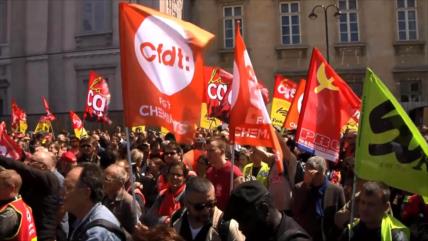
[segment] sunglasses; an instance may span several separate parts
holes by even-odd
[[[177,154],[177,152],[165,152],[164,154],[167,156],[172,155],[170,156]]]
[[[206,208],[212,209],[213,208],[216,206],[216,201],[207,201],[209,202],[201,203],[191,204],[196,211],[201,211],[205,209]]]

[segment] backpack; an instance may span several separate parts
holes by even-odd
[[[118,236],[121,241],[131,241],[133,240],[131,235],[123,228],[119,227],[115,224],[107,220],[102,219],[98,219],[88,223],[81,228],[85,230],[85,231],[91,229],[89,228],[98,227],[102,227],[113,233],[117,236]],[[86,236],[86,232],[82,232],[77,235],[77,236],[72,239],[75,240],[85,240],[89,239]]]

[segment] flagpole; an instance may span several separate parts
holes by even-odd
[[[354,214],[355,201],[356,185],[357,181],[357,177],[354,170],[353,186],[352,190],[351,201],[351,212],[350,219],[349,223],[351,228],[349,230],[348,236],[348,240],[350,241],[353,235],[352,229],[352,225],[354,218],[355,212]]]
[[[131,209],[135,213],[136,209],[136,205],[135,186],[135,182],[132,167],[131,159],[130,140],[129,129],[126,125],[125,129],[127,142],[127,157],[129,165],[129,171],[131,186],[131,191],[133,199]],[[136,220],[138,224],[139,222],[138,217],[136,214]]]
[[[231,166],[230,183],[230,193],[231,193],[233,189],[234,179],[234,171],[235,155],[235,145],[233,142],[232,147],[232,149],[231,154],[232,152],[231,160],[232,166]]]

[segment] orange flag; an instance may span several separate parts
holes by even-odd
[[[244,42],[240,34],[239,27],[237,23],[236,31],[235,62],[234,60],[233,78],[231,94],[231,104],[232,106],[230,116],[230,137],[232,142],[243,145],[261,146],[270,147],[275,150],[279,172],[282,173],[284,169],[282,161],[283,154],[281,148],[270,119],[263,98],[260,86],[258,82],[254,71]]]
[[[288,113],[285,120],[284,125],[283,127],[287,129],[288,130],[296,129],[298,123],[301,107],[302,102],[304,97],[304,93],[306,82],[306,80],[302,79],[300,81],[293,99]]]
[[[313,51],[307,78],[307,82],[304,95],[301,112],[299,118],[299,122],[296,134],[296,143],[305,151],[321,156],[330,161],[334,161],[338,160],[340,141],[340,130],[351,118],[359,116],[359,111],[361,104],[359,97],[355,94],[345,81],[341,78],[327,62],[316,48]]]
[[[210,33],[192,24],[143,6],[135,4],[120,3],[120,45],[123,100],[126,126],[150,125],[167,127],[174,134],[178,142],[191,142],[196,124],[199,124],[204,91],[204,78],[203,49],[214,36]]]

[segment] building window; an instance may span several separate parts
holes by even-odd
[[[339,0],[339,8],[341,12],[339,19],[339,26],[340,42],[358,42],[359,40],[358,14],[357,0]]]
[[[398,36],[398,40],[402,41],[411,40],[417,40],[417,25],[416,0],[397,0],[397,22]]]
[[[280,3],[280,7],[281,29],[281,41],[283,45],[298,44],[302,43],[301,42],[300,29],[299,2],[286,2]]]
[[[422,101],[422,93],[421,91],[422,87],[421,80],[419,79],[415,79],[411,80],[406,80],[400,81],[400,101],[403,102],[418,102]]]
[[[224,26],[224,48],[233,48],[234,46],[235,34],[235,25],[236,21],[239,21],[240,31],[240,32],[242,36],[243,17],[242,6],[227,6],[223,8]]]
[[[110,16],[109,9],[111,4],[109,0],[82,0],[82,29],[82,33],[99,33],[109,31],[111,24],[108,24],[111,22],[109,16]]]
[[[7,0],[0,0],[0,44],[4,44],[7,43],[7,4]]]

